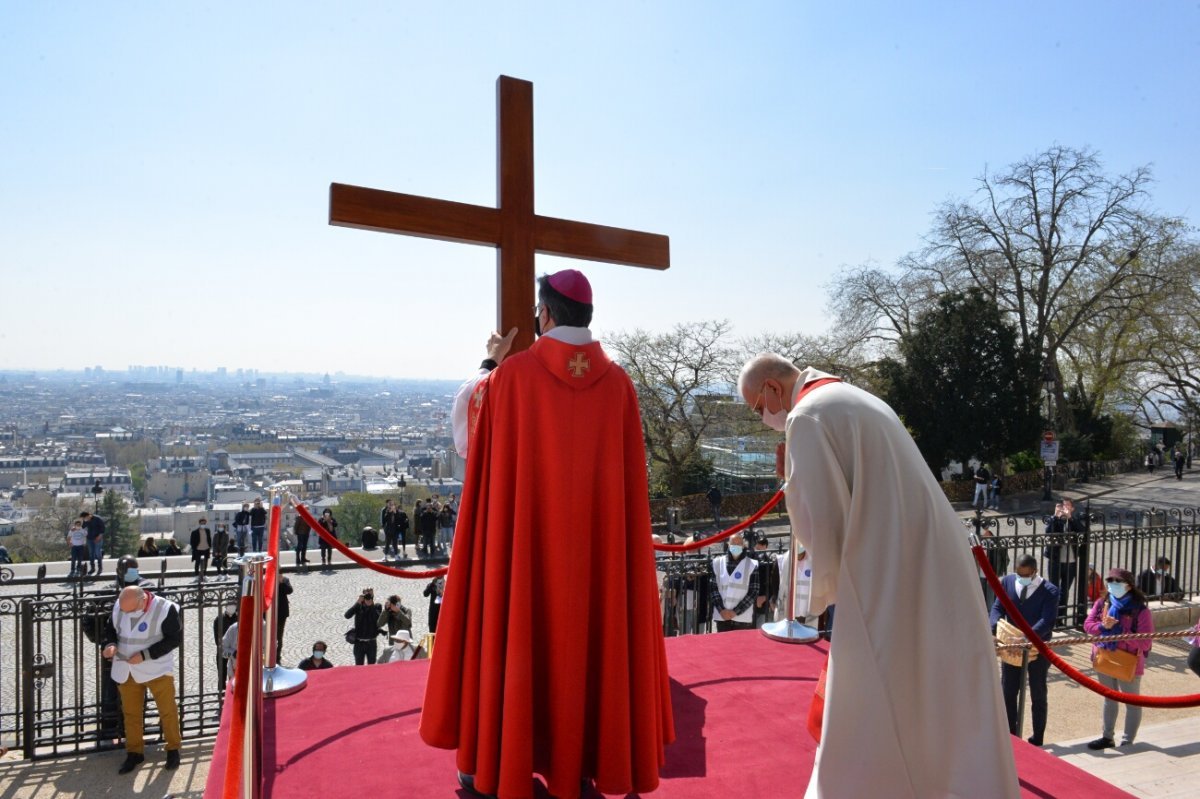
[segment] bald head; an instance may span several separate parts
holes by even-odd
[[[737,386],[740,393],[745,397],[748,392],[756,392],[758,388],[765,380],[770,379],[782,382],[788,381],[793,382],[800,375],[800,370],[791,361],[776,353],[767,352],[754,356],[743,367],[740,373]]]
[[[127,613],[134,612],[141,609],[145,602],[146,592],[140,587],[131,585],[124,588],[120,592],[118,601],[121,611]]]

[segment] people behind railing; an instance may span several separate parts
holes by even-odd
[[[1145,570],[1137,577],[1137,588],[1149,598],[1158,598],[1170,600],[1176,600],[1182,598],[1178,581],[1171,573],[1171,561],[1166,555],[1161,555],[1156,558],[1154,568]]]
[[[226,523],[218,523],[213,536],[212,549],[213,565],[218,575],[224,576],[228,574],[229,561],[228,557],[231,544],[230,534]]]
[[[338,529],[338,523],[333,514],[331,509],[326,508],[318,520],[322,527],[334,538],[338,538],[337,527]],[[323,566],[332,566],[333,546],[326,543],[324,539],[319,537],[318,541],[321,560]]]
[[[1185,639],[1191,646],[1187,661],[1188,667],[1200,678],[1200,621],[1192,630],[1196,635],[1189,638]]]
[[[754,609],[754,626],[759,629],[766,623],[775,621],[776,605],[779,591],[780,575],[776,554],[769,551],[769,542],[766,536],[752,529],[747,534],[747,539],[753,539],[753,555],[759,563],[759,590],[760,598],[756,603]]]
[[[379,619],[383,610],[374,602],[374,589],[364,588],[355,602],[344,614],[345,619],[353,619],[353,627],[345,635],[347,642],[353,645],[355,665],[372,664],[376,662],[378,649],[377,638],[379,631]]]
[[[1047,578],[1060,588],[1059,603],[1060,617],[1066,615],[1078,569],[1080,562],[1086,562],[1086,552],[1083,543],[1077,538],[1066,534],[1087,532],[1088,522],[1084,515],[1077,513],[1072,499],[1062,499],[1055,507],[1054,515],[1046,519],[1044,531],[1050,542],[1045,546],[1043,554],[1048,563]]]
[[[190,532],[190,545],[191,556],[194,566],[194,573],[198,576],[206,575],[213,548],[213,537],[211,529],[207,525],[207,518],[201,517],[196,528]]]
[[[429,599],[428,612],[428,628],[431,633],[436,633],[445,589],[445,579],[441,577],[436,577],[424,588],[423,595]]]
[[[1051,636],[1057,616],[1059,603],[1059,588],[1038,574],[1038,559],[1027,553],[1018,558],[1015,574],[1005,575],[1001,581],[1005,591],[1037,635],[1044,640]],[[1027,741],[1036,746],[1043,746],[1048,712],[1048,696],[1047,681],[1049,662],[1031,650],[1025,664],[1031,700],[1032,734]],[[1022,660],[1018,652],[1015,656],[1001,657],[1001,685],[1010,733],[1018,735],[1021,721],[1018,715],[1018,697],[1023,679]],[[990,621],[993,634],[1003,643],[1010,643],[1012,637],[1010,619],[998,597],[991,607]]]
[[[290,596],[294,590],[292,583],[287,576],[280,576],[278,586],[274,601],[277,605],[276,614],[276,664],[282,660],[282,652],[286,622],[290,615]]]
[[[228,661],[224,645],[224,639],[227,632],[236,625],[238,618],[237,606],[232,604],[224,607],[222,611],[214,619],[212,627],[215,646],[215,658],[217,670],[217,685],[219,691],[225,692],[228,675]]]
[[[152,693],[158,711],[167,751],[165,769],[176,769],[180,763],[181,735],[174,677],[174,650],[182,644],[183,636],[178,605],[161,596],[153,595],[139,586],[126,586],[121,592],[103,633],[103,657],[113,661],[111,678],[119,687],[124,720],[127,756],[119,770],[120,775],[131,772],[144,761],[143,714],[146,689]]]
[[[87,572],[84,564],[88,559],[88,551],[86,539],[87,533],[81,520],[75,519],[66,534],[67,542],[70,547],[71,564],[68,578],[83,577]]]
[[[326,659],[327,645],[324,641],[319,640],[314,643],[310,657],[302,659],[298,664],[298,668],[305,671],[333,668],[334,664],[330,662]]]
[[[1085,631],[1090,635],[1113,635],[1154,632],[1154,625],[1145,594],[1137,587],[1133,574],[1127,570],[1116,568],[1109,570],[1106,580],[1108,594],[1095,602],[1084,624]],[[1134,694],[1140,693],[1140,683],[1145,667],[1145,657],[1151,651],[1152,641],[1147,639],[1094,643],[1092,657],[1099,674],[1097,679],[1108,688]],[[1115,727],[1120,703],[1112,699],[1104,698],[1101,736],[1087,745],[1089,749],[1100,750],[1115,746]],[[1121,747],[1132,745],[1135,741],[1142,717],[1142,707],[1131,705],[1126,707]]]
[[[755,604],[764,605],[766,597],[760,595],[760,585],[759,562],[748,553],[744,534],[739,533],[728,539],[727,552],[716,557],[710,563],[709,599],[713,609],[713,620],[719,633],[753,628],[753,616]]]

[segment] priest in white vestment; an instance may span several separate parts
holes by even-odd
[[[743,367],[738,386],[743,397],[769,427],[786,433],[786,502],[794,534],[810,553],[813,569],[809,613],[816,614],[835,602],[837,611],[826,685],[822,735],[806,796],[810,799],[885,797],[892,799],[1004,799],[1020,796],[986,610],[969,547],[968,535],[898,417],[884,402],[864,391],[838,381],[816,386],[797,399],[807,383],[832,377],[811,368],[800,370],[778,354],[756,356]]]

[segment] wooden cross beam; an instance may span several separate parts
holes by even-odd
[[[498,207],[492,208],[336,183],[331,184],[329,223],[335,225],[497,247],[497,329],[503,333],[515,326],[520,330],[513,344],[513,352],[527,348],[533,341],[532,320],[535,297],[534,261],[536,252],[610,263],[663,270],[669,268],[669,240],[666,236],[537,215],[534,211],[533,106],[531,82],[500,75],[497,82],[498,129]]]

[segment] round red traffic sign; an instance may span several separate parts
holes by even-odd
[[[1055,435],[1054,431],[1048,430],[1043,433],[1043,440],[1047,443],[1051,443],[1055,441]]]

